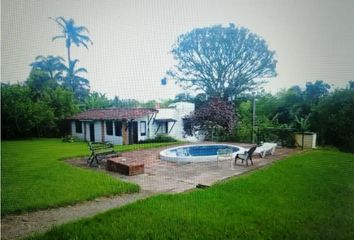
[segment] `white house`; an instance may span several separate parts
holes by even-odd
[[[186,122],[183,120],[194,111],[194,104],[186,102],[179,102],[170,105],[168,108],[160,108],[156,109],[148,108],[120,108],[98,109],[92,109],[78,114],[69,118],[71,122],[71,135],[83,140],[95,142],[110,142],[114,144],[131,144],[138,143],[139,141],[153,138],[162,133],[167,134],[179,140],[183,140],[185,135],[184,129]]]

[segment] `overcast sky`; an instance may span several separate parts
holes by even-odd
[[[90,37],[95,44],[88,49],[73,47],[72,58],[80,58],[80,66],[88,68],[86,77],[90,80],[91,90],[105,93],[110,97],[132,98],[143,100],[172,98],[182,90],[171,81],[165,86],[160,85],[160,80],[174,63],[170,51],[178,36],[197,27],[204,27],[220,24],[226,26],[231,23],[248,28],[262,37],[268,42],[270,49],[275,50],[279,61],[277,67],[278,76],[264,86],[269,91],[275,92],[280,89],[296,85],[304,86],[307,81],[323,80],[337,87],[344,87],[349,80],[354,80],[354,0],[240,0],[194,0],[159,0],[153,1],[111,0],[1,0],[1,82],[20,82],[26,79],[30,70],[29,65],[37,55],[59,55],[66,58],[65,42],[58,40],[52,43],[51,38],[60,33],[60,29],[49,17],[73,18],[77,24],[86,26],[90,31]]]

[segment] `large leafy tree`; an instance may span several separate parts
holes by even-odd
[[[42,97],[45,90],[46,89],[51,88],[49,89],[54,89],[58,87],[59,83],[50,77],[48,73],[35,68],[33,69],[32,69],[28,78],[25,82],[25,85],[29,87],[30,89],[31,99],[36,100]]]
[[[63,126],[62,123],[65,118],[77,112],[74,96],[72,92],[65,89],[49,77],[48,73],[40,71],[39,69],[33,69],[29,77],[25,83],[21,84],[1,84],[1,93],[2,123],[1,128],[3,138],[16,138],[28,136],[59,136],[60,130]]]
[[[88,44],[93,44],[89,36],[87,35],[89,32],[87,28],[83,26],[76,26],[73,19],[66,19],[62,17],[58,17],[53,19],[60,27],[63,33],[52,38],[53,41],[57,39],[64,39],[66,44],[67,52],[68,64],[66,68],[67,73],[64,80],[64,85],[70,90],[74,91],[76,97],[82,102],[88,94],[89,90],[89,81],[85,78],[77,74],[82,73],[87,73],[87,70],[85,68],[81,68],[75,69],[76,64],[79,60],[76,59],[72,60],[71,57],[71,48],[73,44],[78,47],[83,46],[88,50]]]
[[[180,35],[175,45],[173,46],[172,53],[177,63],[174,67],[167,72],[168,76],[173,79],[183,87],[187,89],[199,90],[210,96],[216,96],[225,99],[232,97],[238,97],[243,93],[254,91],[266,78],[270,78],[276,76],[276,63],[275,52],[270,50],[265,40],[243,27],[237,27],[231,23],[227,28],[220,25],[209,27],[195,29],[190,32]]]
[[[332,145],[344,150],[350,151],[354,152],[354,124],[352,123],[354,118],[354,89],[341,89],[335,91],[322,99],[320,101],[315,107],[311,119],[313,130],[318,133],[319,143],[323,145]]]
[[[306,83],[306,88],[304,93],[305,97],[305,98],[309,104],[313,104],[318,102],[321,98],[325,96],[329,93],[330,85],[321,80],[316,80],[315,83],[309,82]]]

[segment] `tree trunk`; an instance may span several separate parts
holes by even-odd
[[[71,60],[70,51],[70,44],[67,48],[68,62],[68,77],[67,75],[68,79],[67,78],[68,82],[67,84],[70,85],[66,87],[70,88],[73,92],[74,91],[73,86],[72,79],[72,75],[70,67]]]

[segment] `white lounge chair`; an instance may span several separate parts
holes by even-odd
[[[274,155],[275,150],[277,146],[277,144],[275,143],[266,143],[268,142],[264,143],[260,146],[256,148],[255,153],[260,155],[263,158],[268,154]]]

